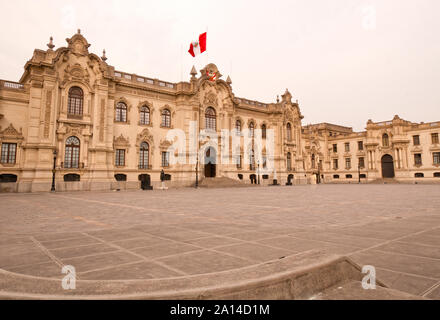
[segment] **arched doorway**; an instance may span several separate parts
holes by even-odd
[[[204,168],[204,173],[205,177],[215,177],[216,175],[216,153],[214,148],[210,147],[206,151],[205,155]]]
[[[144,190],[150,190],[152,189],[150,175],[148,174],[140,174],[138,177],[138,178],[141,183],[141,189]]]
[[[388,154],[387,154],[383,156],[381,160],[382,168],[382,177],[385,178],[392,178],[395,176],[394,171],[394,165],[392,156]]]

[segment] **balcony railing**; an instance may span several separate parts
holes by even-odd
[[[151,170],[152,166],[149,164],[139,164],[138,167],[138,169],[145,170]]]
[[[85,167],[84,162],[74,162],[76,163],[68,162],[61,162],[61,168],[68,169],[83,169]]]

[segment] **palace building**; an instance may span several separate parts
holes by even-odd
[[[66,40],[68,45],[55,50],[51,39],[47,50],[35,49],[32,58],[24,65],[24,72],[19,82],[0,80],[0,142],[1,146],[0,191],[21,192],[80,190],[136,189],[159,186],[162,169],[165,175],[167,186],[193,186],[198,178],[225,177],[247,183],[275,184],[293,184],[344,182],[369,182],[385,178],[401,181],[440,181],[440,122],[414,123],[396,117],[388,122],[368,122],[365,132],[353,132],[352,128],[325,123],[302,126],[302,116],[298,104],[287,89],[276,102],[267,103],[236,97],[233,92],[230,76],[225,81],[215,64],[208,64],[198,73],[193,66],[189,81],[174,83],[123,72],[106,63],[105,50],[102,57],[89,52],[90,45],[79,31],[71,38]],[[202,136],[198,135],[195,151],[191,149],[191,125],[195,122],[198,129],[216,133],[217,146],[213,146]],[[185,150],[174,150],[166,135],[173,129],[180,129],[186,136]],[[239,137],[240,148],[235,155],[232,151],[231,137],[221,135],[224,129]],[[269,131],[273,133],[273,147],[270,155],[264,144]],[[255,158],[254,134],[263,140],[263,146]],[[174,156],[189,160],[172,164],[169,156]],[[266,170],[266,161],[271,161],[271,170]],[[197,163],[191,161],[196,153]],[[222,161],[225,156],[232,161]]]

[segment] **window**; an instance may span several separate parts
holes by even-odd
[[[337,144],[333,144],[333,152],[336,153],[337,153]]]
[[[240,135],[241,133],[241,122],[240,120],[236,120],[236,126],[235,124],[236,131],[236,135]]]
[[[249,125],[249,137],[254,137],[254,124],[252,121]]]
[[[363,141],[358,141],[358,149],[359,151],[363,150]]]
[[[82,89],[76,86],[69,88],[68,97],[68,114],[73,115],[82,115],[83,113],[83,93]]]
[[[388,134],[384,133],[386,134],[383,134],[382,139],[382,144],[384,147],[388,147],[389,145],[389,138]]]
[[[264,123],[261,127],[262,133],[262,139],[266,139],[266,126]]]
[[[116,149],[115,158],[115,165],[118,166],[125,166],[125,149]]]
[[[287,170],[290,171],[291,169],[291,154],[289,151],[287,154]]]
[[[440,172],[434,172],[433,177],[437,177],[440,178]]]
[[[287,123],[287,129],[286,127],[287,133],[286,131],[287,140],[290,141],[292,140],[292,135],[291,124],[289,123]]]
[[[6,183],[13,182],[17,182],[17,175],[11,174],[0,174],[0,183]]]
[[[433,164],[436,165],[440,165],[440,152],[434,152],[433,155]]]
[[[338,168],[338,159],[333,159],[333,170],[337,170]]]
[[[346,174],[346,176],[344,176],[348,179],[351,179],[352,177],[352,175],[350,174]]]
[[[2,143],[1,154],[1,163],[15,164],[16,160],[16,148],[17,144],[15,143]]]
[[[345,152],[349,152],[350,150],[350,144],[349,143],[345,143]]]
[[[417,165],[422,165],[422,158],[420,153],[416,154],[414,154],[414,164]]]
[[[71,173],[69,174],[65,174],[63,178],[65,182],[69,182],[80,181],[80,175]]]
[[[431,134],[432,144],[438,144],[439,142],[439,138],[438,133],[433,133]]]
[[[80,141],[77,137],[73,136],[71,136],[66,140],[65,151],[65,156],[64,167],[67,168],[79,168],[79,161],[80,145]]]
[[[210,107],[206,109],[205,116],[205,125],[206,129],[211,130],[216,130],[216,114],[215,110],[211,107]]]
[[[335,179],[339,179],[339,175],[333,175],[334,180]]]
[[[236,163],[237,169],[241,169],[242,167],[242,157],[241,155],[237,155],[236,159]]]
[[[127,176],[124,174],[115,174],[114,176],[117,182],[118,181],[127,181]]]
[[[366,178],[366,174],[361,174],[360,173],[359,178],[364,178],[365,179]]]
[[[150,124],[150,109],[146,106],[142,106],[140,110],[140,124],[142,125],[146,125]]]
[[[140,146],[140,150],[139,167],[141,169],[148,169],[149,165],[149,144],[146,142],[142,142]]]
[[[250,170],[255,170],[255,159],[254,152],[253,148],[250,152],[249,157],[250,166]]]
[[[162,167],[168,167],[169,165],[169,152],[163,151],[162,154]]]
[[[345,169],[350,169],[351,167],[351,158],[345,158]]]
[[[118,122],[127,122],[127,108],[126,104],[122,102],[118,102],[116,106],[116,116],[115,121]]]
[[[424,176],[424,174],[422,173],[415,173],[415,177],[418,178],[423,178]]]
[[[364,157],[359,157],[359,163],[358,161],[359,168],[364,168],[365,166],[365,164]]]
[[[163,127],[168,127],[168,129],[171,125],[171,114],[169,110],[168,109],[164,109],[162,112],[161,116],[162,120],[161,125]]]
[[[420,145],[420,136],[418,135],[414,135],[413,138],[413,144],[416,145]]]

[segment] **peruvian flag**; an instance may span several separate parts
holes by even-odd
[[[206,32],[201,34],[200,33],[198,41],[191,42],[190,47],[188,51],[193,57],[206,51],[206,44],[207,34]]]

